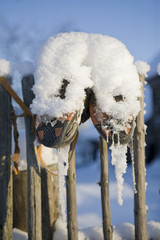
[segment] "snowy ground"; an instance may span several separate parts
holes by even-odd
[[[77,169],[77,194],[78,216],[78,224],[80,231],[80,240],[85,239],[95,240],[99,240],[103,239],[102,229],[101,210],[101,205],[100,188],[98,184],[97,184],[100,180],[100,171],[99,158],[97,161],[92,163],[85,167]],[[114,240],[127,239],[134,239],[134,210],[133,191],[132,170],[131,166],[127,166],[127,171],[124,177],[123,205],[121,206],[117,203],[116,186],[116,181],[114,172],[114,168],[111,164],[111,160],[109,158],[109,185],[110,201],[112,224],[114,227]],[[160,192],[160,177],[159,173],[160,165],[160,158],[158,158],[151,164],[146,166],[146,182],[148,183],[146,193],[146,204],[148,208],[147,218],[149,238],[151,239],[158,240],[160,239]],[[57,235],[54,236],[54,239],[62,240],[66,240],[66,229],[63,223],[59,222],[57,224],[58,228]],[[85,140],[89,135],[94,138],[98,138],[98,135],[95,129],[91,127],[90,129],[83,128],[80,132],[80,136]],[[14,240],[20,240],[27,239],[27,235],[15,229],[14,228],[13,237]],[[23,140],[19,142],[23,145]],[[23,137],[23,134],[20,135]]]

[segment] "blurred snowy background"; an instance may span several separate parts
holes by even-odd
[[[40,46],[52,35],[62,32],[78,31],[90,33],[98,33],[112,36],[123,42],[134,57],[135,61],[140,60],[145,61],[151,65],[151,70],[148,74],[149,78],[157,74],[157,66],[160,61],[160,0],[147,1],[143,0],[126,1],[90,0],[86,1],[62,0],[57,1],[47,0],[27,0],[0,0],[0,59],[4,58],[10,62],[16,70],[23,61],[35,61],[37,52]],[[95,226],[101,226],[101,212],[100,189],[97,183],[100,179],[98,140],[99,136],[89,120],[80,129],[80,134],[78,142],[76,155],[77,161],[77,188],[78,210],[78,220],[80,228]],[[118,225],[125,222],[134,223],[133,191],[132,174],[131,166],[127,167],[127,172],[124,177],[124,202],[122,207],[118,205],[116,197],[116,182],[114,174],[114,168],[109,164],[111,215],[113,225]],[[160,177],[159,173],[160,169],[160,157],[155,154],[153,162],[146,166],[146,181],[148,184],[146,192],[146,203],[148,207],[148,221],[156,221],[160,222]],[[146,104],[146,110],[145,121],[149,120],[154,112],[153,109],[153,103],[152,88],[146,84],[145,100]],[[20,129],[20,133],[21,159],[25,159],[24,129]],[[13,86],[17,93],[21,96],[20,89],[20,76],[15,72]]]

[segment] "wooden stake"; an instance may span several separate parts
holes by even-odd
[[[28,239],[31,240],[41,240],[42,238],[41,214],[41,179],[40,166],[38,161],[37,160],[34,147],[33,121],[31,117],[26,115],[25,119],[26,133],[26,139],[27,159],[28,181]],[[34,97],[34,95],[31,89],[32,89],[34,83],[34,79],[32,75],[28,75],[28,76],[23,77],[22,82],[23,96],[25,105],[29,108],[30,105]]]
[[[144,82],[145,80],[143,75],[140,75],[140,80],[142,84],[141,91],[142,95],[140,99],[141,109],[141,110],[138,115],[136,121],[136,126],[134,136],[134,149],[135,169],[135,173],[136,191],[134,195],[134,201],[135,207],[134,205],[135,219],[135,239],[138,240],[146,240],[147,238],[147,215],[146,211],[145,192],[145,187],[146,189],[145,182],[145,139],[144,118]]]
[[[11,97],[9,93],[3,88],[1,84],[0,85],[0,240],[10,240],[12,239],[13,217],[13,196],[12,191],[13,193],[12,172],[12,166],[11,145],[11,131],[12,127],[11,112]],[[12,79],[8,79],[9,82]]]
[[[71,148],[71,150],[69,153],[69,163],[68,174],[66,178],[67,197],[67,221],[68,235],[68,239],[71,240],[78,240],[78,232],[77,215],[77,211],[76,192],[76,179],[75,160],[75,148],[74,141]],[[75,140],[76,142],[76,139]]]
[[[108,172],[108,149],[107,142],[101,137],[99,138],[100,150],[101,168],[101,184],[100,182],[101,188],[101,196],[102,208],[103,226],[103,230],[104,240],[112,240],[112,236],[113,230],[111,222],[110,207],[109,195],[109,191]]]

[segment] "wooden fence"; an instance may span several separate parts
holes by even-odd
[[[27,159],[27,170],[19,175],[13,177],[12,168],[11,145],[11,127],[12,123],[11,110],[11,96],[0,83],[0,170],[0,240],[8,240],[12,239],[12,230],[14,221],[14,227],[18,227],[25,231],[28,231],[28,240],[51,240],[54,230],[54,224],[59,215],[58,199],[57,178],[52,176],[47,173],[45,169],[41,169],[37,159],[34,147],[33,120],[30,116],[25,116],[26,137]],[[143,111],[144,105],[144,76],[139,76],[142,83],[142,97],[140,100],[142,110],[139,114],[136,121],[136,127],[134,137],[135,179],[137,191],[134,196],[135,228],[135,240],[147,240],[147,224],[146,215],[145,192],[145,142],[144,119],[144,115]],[[67,199],[67,216],[68,240],[78,240],[77,212],[76,193],[76,181],[75,158],[75,148],[72,146],[69,156],[69,166],[68,175],[66,179]],[[108,161],[107,144],[100,136],[101,181],[100,182],[101,189],[103,234],[105,240],[112,240],[113,236],[113,231],[110,213],[109,194],[108,171]],[[22,85],[24,102],[28,108],[34,96],[31,90],[35,80],[31,74],[22,78]],[[26,191],[21,194],[25,187]],[[9,84],[11,79],[7,78]],[[25,221],[28,217],[28,223]],[[55,165],[50,168],[55,168]]]

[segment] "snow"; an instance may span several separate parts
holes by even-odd
[[[160,222],[156,222],[152,220],[153,221],[149,221],[148,224],[148,238],[150,239],[159,240],[160,238]]]
[[[123,223],[117,227],[113,227],[113,240],[133,240],[135,239],[134,234],[134,225],[130,223]],[[78,239],[81,240],[103,240],[103,232],[101,227],[92,227],[90,228],[82,229],[78,231]],[[56,222],[55,227],[56,230],[53,236],[53,240],[66,240],[68,239],[67,234],[67,225],[62,220],[58,219]],[[160,234],[160,222],[151,221],[147,223],[148,231],[148,239],[150,239],[159,240]],[[26,240],[28,239],[27,235],[28,234],[17,229],[13,229],[13,240]]]
[[[0,59],[0,76],[9,76],[10,75],[11,77],[12,72],[12,68],[10,62],[4,59]]]
[[[113,240],[133,240],[135,239],[135,235],[134,230],[135,232],[134,225],[130,223],[125,223],[121,224],[116,227],[114,225],[113,230]],[[78,232],[78,239],[81,240],[103,240],[103,232],[102,227],[95,226],[97,227],[93,227],[82,229],[81,228]],[[67,226],[64,222],[59,219],[56,221],[55,228],[56,230],[53,236],[53,240],[67,240]],[[159,240],[160,234],[160,222],[151,221],[147,223],[148,233],[148,239],[150,239]]]
[[[41,153],[42,159],[45,159],[45,164],[48,166],[53,164],[57,164],[58,162],[58,157],[57,150],[53,148],[45,147],[43,144],[42,147],[42,151]]]
[[[35,73],[35,83],[33,90],[36,96],[31,106],[33,114],[48,115],[52,117],[60,117],[64,114],[72,112],[76,110],[81,112],[85,95],[84,89],[92,86],[96,96],[98,105],[103,112],[106,112],[116,118],[124,119],[126,122],[131,116],[136,116],[140,108],[137,98],[140,94],[140,85],[137,71],[133,63],[133,58],[128,51],[124,44],[114,38],[98,34],[90,34],[77,32],[59,34],[55,37],[51,37],[44,46],[38,56]],[[61,99],[57,97],[63,79],[69,80],[69,84],[66,90],[65,99]],[[118,104],[114,99],[114,96],[121,94],[126,100]]]
[[[83,59],[87,52],[87,48],[84,40],[80,35],[77,42],[74,36],[70,38],[70,35],[66,33],[67,34],[62,34],[55,38],[54,37],[50,38],[44,47],[41,54],[38,56],[38,60],[36,69],[35,74],[35,86],[32,88],[36,96],[33,102],[31,111],[39,115],[49,115],[56,117],[60,117],[65,113],[69,113],[75,110],[81,110],[83,107],[83,101],[85,97],[84,89],[92,86],[92,82],[90,79],[90,68],[82,64],[84,60]],[[65,101],[62,99],[55,97],[58,95],[58,91],[61,87],[62,82],[63,78],[71,82],[70,83],[67,88]]]
[[[65,224],[66,220],[66,195],[65,180],[65,176],[67,176],[68,166],[68,155],[70,146],[68,145],[62,148],[58,149],[58,195],[60,210],[60,218]]]
[[[137,61],[136,60],[135,65],[139,74],[144,75],[145,77],[149,76],[147,74],[150,70],[150,64],[149,66],[146,62],[142,61]]]
[[[134,225],[130,223],[124,223],[120,225],[119,224],[118,228],[115,228],[116,231],[118,236],[121,238],[119,239],[125,240],[130,239],[134,240],[135,239],[134,236]]]
[[[12,234],[13,240],[27,240],[28,238],[28,234],[18,229],[14,228],[13,231],[13,236]]]
[[[160,62],[157,66],[157,72],[159,76],[160,74]]]

